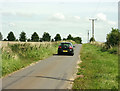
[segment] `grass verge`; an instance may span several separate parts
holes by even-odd
[[[54,43],[44,44],[34,45],[34,46],[30,44],[26,43],[22,43],[24,44],[9,44],[6,48],[2,48],[2,76],[4,76],[13,72],[20,69],[25,67],[31,64],[32,63],[39,61],[37,60],[42,60],[50,56],[55,53],[57,53],[58,44],[60,43]]]
[[[77,72],[78,78],[74,80],[73,89],[118,89],[118,55],[112,54],[111,54],[108,52],[107,51],[103,52],[101,51],[101,47],[98,47],[94,45],[88,44],[83,44],[81,52],[81,57],[82,63],[78,65],[81,67],[78,69],[78,74]]]
[[[43,43],[42,41],[42,43],[38,42],[29,43],[28,41],[28,43],[22,42],[23,43],[19,42],[21,43],[18,42],[5,44],[7,45],[2,47],[0,53],[1,51],[0,55],[2,59],[0,63],[2,63],[2,76],[0,71],[0,77],[3,77],[11,73],[27,66],[40,60],[42,60],[49,57],[49,56],[53,56],[52,55],[57,53],[58,45],[63,41],[60,41],[56,42],[47,42]],[[73,41],[68,41],[71,42],[74,44],[76,43]]]

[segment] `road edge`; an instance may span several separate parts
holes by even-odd
[[[83,63],[82,62],[81,57],[79,56],[81,56],[79,52],[79,54],[78,59],[76,63],[75,71],[73,73],[72,77],[70,79],[72,82],[69,83],[67,87],[67,89],[72,89],[72,88],[74,81],[77,77],[78,68],[80,68],[79,64]],[[81,52],[82,45],[81,44],[80,52]]]

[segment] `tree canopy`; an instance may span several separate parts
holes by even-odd
[[[0,42],[3,38],[2,33],[0,31]]]
[[[73,40],[74,41],[79,44],[82,44],[82,40],[81,37],[74,37]]]
[[[7,39],[9,40],[7,41],[15,41],[16,39],[13,32],[11,31],[12,32],[8,33]]]
[[[106,39],[107,41],[106,42],[107,46],[113,46],[118,45],[118,44],[120,40],[120,33],[118,29],[113,29],[113,27],[111,33],[107,34],[107,38]]]
[[[61,41],[61,37],[60,34],[56,34],[55,38],[54,36],[55,41]]]
[[[96,41],[95,40],[92,36],[90,39],[90,42]]]
[[[68,39],[64,38],[62,39],[65,41]]]
[[[67,38],[67,40],[73,40],[73,38],[70,33]]]
[[[21,41],[25,42],[27,40],[26,35],[26,33],[25,32],[21,32],[19,39]]]
[[[34,32],[31,37],[31,41],[36,42],[40,41],[39,40],[39,37],[37,33],[35,32]]]
[[[52,39],[51,42],[54,42],[54,39]]]
[[[48,41],[48,43],[51,39],[51,37],[49,33],[45,32],[44,33],[42,37],[42,41]]]
[[[57,41],[61,41],[62,39],[61,39],[61,35],[60,34],[56,34],[54,38],[52,40],[50,34],[46,32],[44,32],[43,36],[40,38],[38,34],[35,32],[30,36],[32,37],[27,39],[26,36],[26,34],[23,30],[20,34],[19,39],[16,39],[13,32],[8,33],[7,39],[4,39],[4,41],[19,41],[17,40],[24,42],[27,40],[27,42],[31,42],[29,41],[36,42],[40,42],[47,41],[47,42],[51,41],[52,42]],[[68,38],[62,38],[64,39],[63,40],[67,41],[65,40],[72,40],[79,44],[81,44],[82,40],[81,37],[72,37],[72,35],[70,34],[66,37]],[[2,35],[0,31],[0,40],[2,40]]]

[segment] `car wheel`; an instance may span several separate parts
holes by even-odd
[[[74,54],[75,53],[71,53],[72,57]]]
[[[61,55],[60,51],[59,53],[58,51],[58,55]]]

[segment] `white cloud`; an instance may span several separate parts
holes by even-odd
[[[56,21],[60,21],[73,22],[79,21],[81,19],[80,16],[76,16],[66,15],[62,13],[56,13],[52,15],[51,19]]]
[[[96,16],[99,22],[100,20],[110,25],[115,25],[118,24],[114,21],[112,21],[106,18],[108,17],[103,13],[98,13]]]
[[[65,16],[61,13],[57,13],[53,15],[53,18],[61,20],[64,20],[65,18]]]
[[[97,16],[97,18],[103,21],[106,21],[107,19],[106,15],[102,13],[98,13]]]

